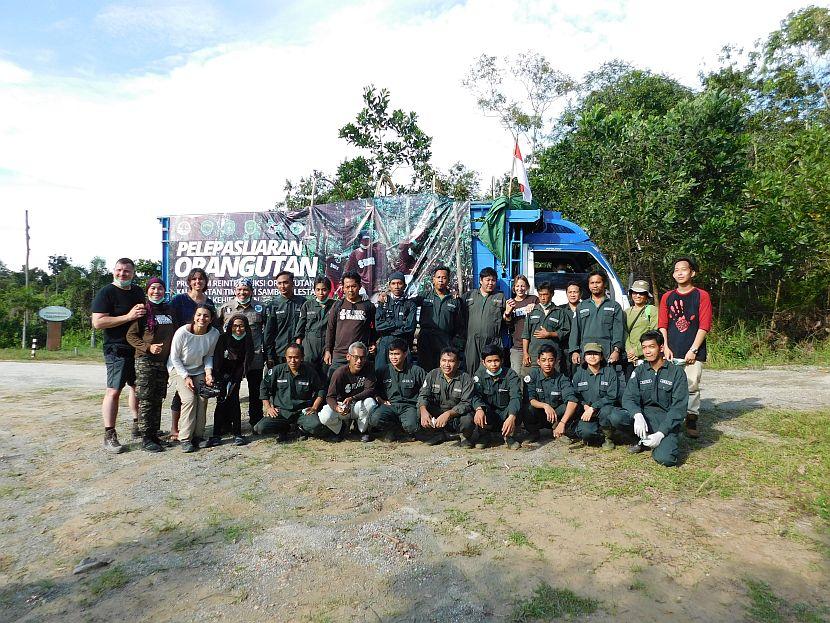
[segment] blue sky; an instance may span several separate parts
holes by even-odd
[[[360,110],[362,88],[370,83],[391,89],[393,106],[418,112],[421,127],[433,138],[433,164],[443,170],[459,160],[479,173],[483,187],[510,168],[513,141],[496,120],[483,116],[460,82],[478,55],[510,56],[532,49],[545,55],[557,68],[578,78],[613,58],[671,76],[694,88],[700,70],[713,67],[722,45],[748,46],[777,27],[787,13],[805,5],[795,1],[703,0],[687,3],[658,0],[432,0],[370,0],[281,2],[197,0],[84,2],[0,0],[0,237],[0,261],[14,267],[22,264],[23,211],[29,209],[32,228],[32,264],[44,266],[49,255],[62,253],[83,264],[93,257],[157,257],[160,237],[157,215],[270,209],[283,196],[283,183],[318,169],[330,172],[353,152],[336,134]]]

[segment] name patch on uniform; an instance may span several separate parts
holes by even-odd
[[[590,310],[586,309],[583,309],[579,310],[579,315],[582,316],[587,316],[590,314]]]
[[[600,381],[600,385],[603,386],[608,386],[609,384],[609,382],[607,381]]]
[[[665,379],[660,379],[660,383],[668,386],[671,387],[673,386],[673,381]]]
[[[286,379],[277,379],[277,383],[280,384],[288,383],[288,380]]]
[[[583,386],[587,386],[588,384],[588,382],[587,381],[577,382],[577,386],[581,387]]]
[[[640,385],[652,384],[654,380],[650,379],[643,379],[639,381]]]
[[[297,385],[300,386],[307,386],[309,385],[309,381],[305,380],[297,380]]]
[[[604,307],[603,310],[606,311],[616,311],[614,307]]]
[[[460,388],[454,388],[453,391],[453,393],[462,393],[462,389]]]

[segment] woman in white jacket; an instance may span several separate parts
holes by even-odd
[[[175,381],[182,403],[182,408],[179,423],[179,437],[183,452],[195,452],[204,434],[208,400],[198,395],[199,382],[203,381],[208,385],[213,385],[213,353],[220,334],[211,324],[214,318],[214,309],[205,305],[199,305],[195,310],[192,323],[181,326],[174,334],[167,366],[171,379]]]

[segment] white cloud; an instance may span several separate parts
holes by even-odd
[[[161,39],[175,46],[184,47],[206,41],[220,29],[220,15],[209,3],[196,0],[182,0],[178,2],[164,2],[156,0],[151,2],[137,3],[114,3],[106,6],[95,16],[95,24],[110,34],[117,37],[139,37],[143,39]]]
[[[32,76],[30,72],[9,61],[7,61],[0,59],[0,85],[22,84],[30,81]]]
[[[607,60],[618,57],[694,84],[702,60],[714,58],[723,43],[748,43],[772,30],[791,7],[765,8],[757,3],[679,3],[637,2],[565,3],[475,0],[424,15],[389,21],[397,5],[381,0],[372,0],[335,11],[315,24],[300,45],[280,44],[284,33],[275,32],[273,40],[216,47],[189,56],[183,65],[168,71],[106,83],[50,80],[37,77],[0,90],[0,167],[19,174],[0,178],[0,203],[8,220],[0,226],[0,259],[10,265],[21,265],[23,209],[30,209],[34,265],[45,266],[48,255],[62,252],[83,263],[95,255],[153,257],[160,254],[161,232],[155,217],[169,214],[269,209],[283,194],[283,182],[320,168],[330,171],[350,153],[336,131],[360,109],[362,86],[371,83],[391,89],[393,106],[419,112],[421,127],[433,137],[434,163],[443,168],[458,160],[483,173],[483,186],[510,166],[512,141],[493,119],[483,117],[460,82],[473,59],[483,52],[504,56],[533,48],[542,52],[558,67],[577,76]],[[104,13],[109,28],[156,28],[168,16],[173,34],[186,22],[185,13],[165,13],[159,4],[155,11],[131,13],[128,5],[112,5]],[[194,29],[198,36],[212,28],[209,17]],[[0,62],[0,83],[6,70]]]

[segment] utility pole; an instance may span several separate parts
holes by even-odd
[[[28,210],[25,210],[25,232],[26,256],[24,270],[25,268],[25,288],[26,294],[28,297],[29,285],[29,266],[30,244],[28,217]],[[22,336],[22,344],[21,348],[26,349],[28,317],[28,309],[24,309],[24,314]]]

